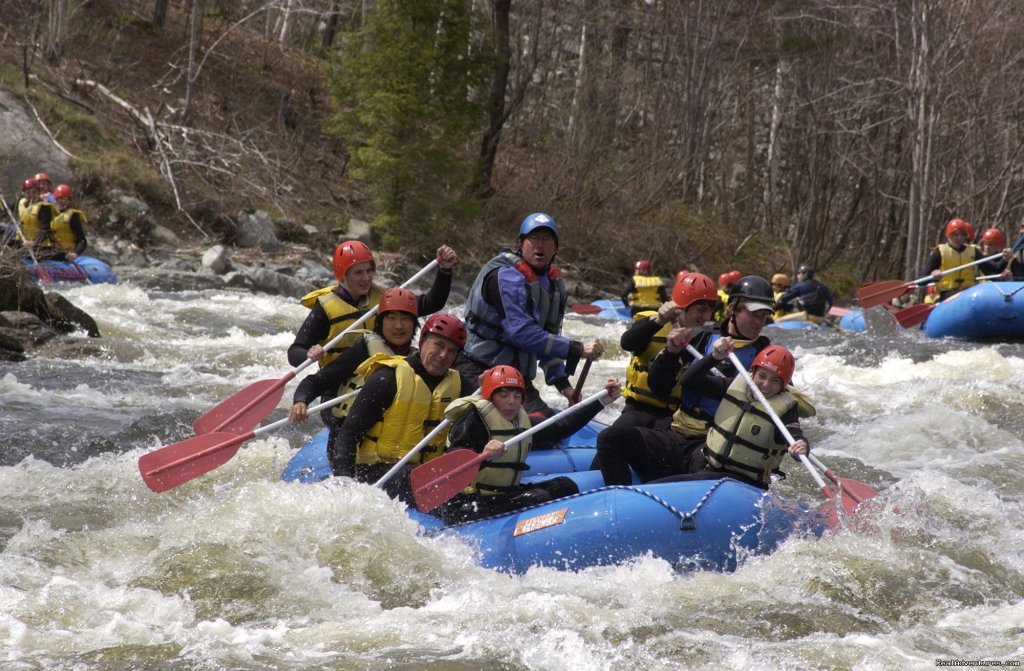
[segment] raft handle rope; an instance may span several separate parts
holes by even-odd
[[[998,282],[991,283],[996,286],[996,288],[1002,295],[1005,302],[1012,302],[1013,296],[1018,292],[1024,289],[1024,285],[1022,285],[1013,291],[1008,293],[1003,291]]]
[[[714,481],[712,485],[697,503],[691,511],[685,513],[680,511],[670,503],[658,496],[646,490],[633,486],[619,485],[602,487],[568,496],[557,500],[567,500],[596,492],[617,489],[630,491],[648,497],[668,510],[680,520],[679,528],[683,531],[692,531],[696,529],[696,515],[708,500],[716,489],[727,480],[736,482],[731,478],[722,478]],[[461,526],[508,515],[509,512],[497,515],[471,520],[450,525],[442,528],[429,531],[426,536],[431,537]],[[554,501],[549,501],[513,511],[517,513],[522,513],[541,506],[550,505]]]

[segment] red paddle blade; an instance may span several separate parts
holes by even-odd
[[[865,501],[878,495],[876,490],[862,482],[845,478],[837,479],[837,484],[840,488],[841,495],[840,497],[845,512],[849,514],[854,513],[859,505]]]
[[[902,328],[910,328],[918,325],[924,322],[930,312],[935,306],[934,304],[918,304],[895,312],[894,315]]]
[[[427,512],[446,502],[462,491],[473,482],[479,472],[479,466],[486,458],[486,453],[477,453],[467,449],[459,449],[443,455],[417,467],[410,473],[410,484],[417,507],[422,512]]]
[[[198,418],[193,425],[194,432],[199,435],[217,432],[244,433],[252,430],[271,412],[276,408],[282,397],[285,384],[294,376],[294,371],[280,379],[271,379],[258,381],[239,391]]]
[[[138,466],[145,484],[153,491],[159,493],[171,489],[219,467],[231,459],[237,452],[241,444],[254,436],[254,431],[244,435],[229,433],[211,433],[198,436],[160,448],[139,458]]]
[[[914,283],[898,280],[890,280],[872,283],[861,287],[857,293],[858,304],[864,309],[878,305],[888,303],[893,299],[901,297],[916,286]]]
[[[603,308],[598,305],[578,303],[569,306],[570,311],[577,314],[588,315],[596,314],[601,312]]]

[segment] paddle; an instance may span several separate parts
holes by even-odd
[[[577,380],[577,382],[573,391],[573,396],[571,400],[572,405],[580,402],[582,389],[594,359],[588,358]]]
[[[755,384],[749,373],[732,350],[728,355],[731,361],[745,381],[748,387],[757,399],[787,442],[791,446],[796,442],[794,438],[759,388]],[[841,494],[840,498],[844,511],[851,515],[865,498],[858,498],[833,475],[834,481],[839,487]],[[807,455],[797,455],[799,459],[819,486],[826,497],[831,500],[835,496],[811,465],[811,462]],[[857,483],[862,494],[870,493],[867,498],[877,495],[876,491],[862,483]]]
[[[940,277],[1002,257],[1002,252],[984,258],[946,270],[937,276],[930,275],[911,281],[889,280],[867,284],[858,290],[857,296],[860,306],[865,309],[877,305],[890,302],[893,298],[899,298],[908,291],[916,287],[933,282]],[[1022,235],[1012,247],[1012,251],[1016,253],[1024,249],[1024,235]]]
[[[431,431],[412,448],[381,477],[378,481],[374,483],[374,486],[381,487],[389,480],[406,464],[437,436],[451,424],[452,420],[445,418]]]
[[[427,512],[446,502],[462,491],[476,479],[480,464],[488,458],[486,453],[478,453],[468,449],[457,449],[419,466],[410,473],[410,483],[417,509],[423,512]],[[559,420],[562,416],[608,396],[608,390],[603,390],[563,410],[506,441],[505,446],[514,445]]]
[[[196,434],[219,432],[243,433],[255,426],[278,405],[283,395],[283,387],[299,373],[314,362],[308,359],[281,378],[257,381],[242,389],[201,416],[194,422],[193,427]],[[375,306],[323,346],[325,350],[329,350],[347,334],[369,320],[379,309]],[[401,285],[403,289],[415,282],[439,264],[436,258]]]
[[[3,204],[4,209],[14,225],[17,233],[34,264],[39,279],[44,283],[52,283],[53,279],[37,259],[32,249],[28,244],[28,241],[21,228],[20,222],[11,211],[4,197],[0,196],[0,200]]]
[[[578,303],[569,306],[570,311],[577,314],[586,315],[591,315],[600,313],[605,308],[592,304]]]
[[[810,462],[819,469],[833,482],[842,490],[859,504],[866,500],[878,495],[878,491],[863,483],[857,480],[845,479],[841,480],[813,454],[810,453],[807,455]]]
[[[181,485],[224,464],[233,457],[244,442],[288,424],[289,418],[284,418],[268,425],[245,433],[216,432],[199,435],[155,450],[139,458],[138,466],[144,482],[152,491],[160,493]],[[356,390],[308,408],[309,414],[334,406],[357,394]]]
[[[906,328],[910,328],[918,325],[925,321],[930,311],[934,308],[936,304],[918,304],[895,312],[894,315],[901,327]]]

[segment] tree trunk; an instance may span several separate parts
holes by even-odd
[[[287,0],[287,3],[283,11],[283,15],[281,23],[281,27],[278,36],[278,41],[283,44],[287,44],[289,40],[294,20],[294,12],[295,0]]]
[[[922,3],[914,2],[911,22],[913,47],[908,116],[911,121],[912,143],[908,201],[907,246],[904,257],[904,275],[909,277],[915,274],[926,254],[928,231],[927,221],[928,217],[927,195],[929,191],[929,170],[933,116],[931,96],[930,41],[930,21],[928,4],[926,0]]]
[[[496,58],[495,70],[489,95],[488,112],[488,125],[482,136],[478,166],[471,187],[471,192],[481,197],[489,197],[493,192],[491,181],[502,127],[507,119],[505,98],[510,74],[510,30],[509,17],[512,0],[494,0],[493,26]]]
[[[153,26],[162,29],[165,25],[169,3],[169,0],[156,0],[155,3],[151,21]]]
[[[183,122],[188,119],[194,103],[196,69],[196,56],[198,51],[199,35],[199,27],[201,12],[201,0],[192,0],[191,4],[190,25],[190,37],[186,78],[186,91],[185,102],[180,117]]]
[[[331,49],[333,45],[337,29],[338,19],[338,15],[340,11],[340,0],[332,0],[331,7],[325,19],[324,28],[321,33],[321,47],[325,49]]]

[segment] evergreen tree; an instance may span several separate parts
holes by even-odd
[[[475,214],[477,203],[468,193],[480,133],[486,124],[485,106],[494,57],[485,18],[475,12],[473,0],[379,0],[360,30],[347,33],[333,69],[332,89],[339,111],[333,119],[332,130],[341,134],[352,149],[352,176],[368,183],[377,209],[374,227],[383,234],[384,246],[418,246],[443,239],[456,241],[459,224]]]

